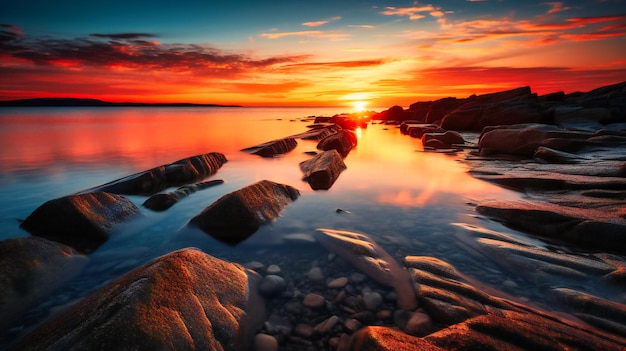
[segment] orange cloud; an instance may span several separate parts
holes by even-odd
[[[302,23],[303,26],[314,27],[316,27],[324,25],[329,23],[332,21],[336,21],[341,19],[341,17],[339,16],[337,16],[327,20],[316,21],[306,22]]]
[[[431,5],[425,5],[427,6],[398,8],[394,7],[386,7],[384,11],[381,12],[381,14],[389,16],[408,16],[410,20],[418,20],[426,17],[420,13],[424,12],[435,13],[434,17],[439,17],[444,16],[440,9],[435,7]]]
[[[295,31],[293,32],[283,32],[263,33],[259,35],[264,38],[273,39],[277,39],[285,37],[298,36],[306,37],[327,38],[343,38],[351,36],[345,33],[332,31]]]

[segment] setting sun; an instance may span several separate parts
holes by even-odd
[[[360,112],[365,111],[367,106],[369,103],[366,101],[353,101],[351,103],[353,107],[354,112]]]

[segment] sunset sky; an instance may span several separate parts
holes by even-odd
[[[558,1],[463,0],[423,2],[399,1],[199,1],[135,1],[31,0],[5,4],[0,12],[0,100],[40,97],[71,97],[94,98],[110,101],[214,103],[252,105],[348,106],[360,101],[375,107],[402,105],[449,96],[461,97],[529,85],[538,93],[585,91],[604,85],[626,81],[626,0]]]

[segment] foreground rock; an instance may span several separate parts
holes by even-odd
[[[143,266],[108,284],[26,335],[13,345],[12,350],[157,350],[168,349],[191,350],[247,350],[251,348],[255,330],[261,325],[264,318],[264,305],[256,293],[256,281],[258,276],[239,265],[220,260],[194,249],[184,249],[165,255]]]
[[[201,190],[224,183],[224,180],[210,180],[212,181],[202,182],[194,184],[182,186],[175,191],[167,193],[153,195],[144,202],[143,206],[155,211],[163,211],[168,209],[175,204],[181,199],[196,191]]]
[[[251,147],[241,150],[242,151],[257,155],[264,157],[275,157],[279,155],[284,154],[294,149],[297,145],[297,142],[294,138],[290,137],[289,138],[281,139],[268,142]]]
[[[480,213],[505,223],[510,226],[552,239],[584,247],[605,250],[611,252],[626,252],[626,218],[617,217],[608,212],[591,209],[574,208],[553,204],[519,201],[490,201],[479,204],[475,209]]]
[[[328,150],[330,151],[325,151],[306,161],[300,162],[300,168],[304,174],[305,180],[307,180],[313,190],[317,190],[321,189],[325,190],[330,189],[341,173],[347,168],[341,156],[337,150]]]
[[[377,282],[394,288],[398,296],[398,304],[400,308],[407,310],[414,310],[417,306],[414,283],[406,270],[399,266],[395,260],[383,249],[368,237],[366,235],[344,231],[328,229],[318,229],[315,234],[316,240],[330,251],[341,257]]]
[[[82,192],[83,193],[98,191],[103,191],[117,194],[134,195],[152,195],[166,188],[174,186],[179,186],[201,180],[216,173],[223,164],[227,162],[226,158],[223,154],[214,152],[195,156],[183,159],[170,164],[164,165],[119,179],[112,182],[89,189]]]
[[[26,237],[5,240],[0,242],[0,265],[2,273],[0,273],[0,290],[3,294],[0,298],[0,331],[16,320],[20,315],[80,273],[88,262],[88,258],[70,247],[39,237]]]
[[[114,225],[125,221],[130,218],[139,214],[139,209],[128,199],[122,196],[103,192],[94,192],[84,194],[72,195],[48,201],[32,212],[20,226],[32,234],[65,244],[85,253],[92,252],[107,240]]]
[[[298,198],[300,194],[298,190],[290,186],[264,180],[223,196],[196,216],[190,220],[190,224],[198,227],[218,240],[231,244],[236,244],[246,239],[264,225],[276,219],[284,207]]]
[[[326,151],[331,150],[337,150],[341,156],[345,158],[352,149],[356,145],[357,141],[356,136],[352,132],[345,130],[339,130],[339,131],[321,140],[317,145],[317,149]]]

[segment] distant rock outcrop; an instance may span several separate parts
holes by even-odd
[[[12,350],[158,350],[167,349],[190,350],[249,350],[252,346],[254,333],[264,320],[264,303],[257,293],[257,282],[261,277],[237,264],[220,260],[195,249],[183,249],[158,258],[106,285],[24,336],[13,345]]]
[[[88,258],[70,247],[43,238],[31,236],[23,238],[16,238],[0,241],[0,265],[1,269],[0,278],[0,330],[2,330],[13,322],[24,312],[80,273],[88,262]]]
[[[128,176],[81,192],[85,193],[97,191],[103,191],[111,193],[129,195],[152,195],[166,188],[174,186],[179,186],[201,180],[216,173],[223,164],[227,162],[226,157],[220,153],[209,153],[183,159],[170,164],[164,165]]]
[[[223,196],[190,220],[190,224],[198,227],[218,240],[231,244],[236,244],[246,239],[264,225],[276,219],[284,207],[297,199],[300,194],[298,190],[290,186],[276,183],[267,180],[263,180]]]
[[[139,209],[128,199],[123,196],[104,192],[93,192],[85,194],[71,195],[48,201],[32,212],[20,226],[32,234],[65,244],[85,253],[92,252],[107,240],[113,226],[139,214]]]
[[[325,151],[308,160],[301,162],[300,167],[304,174],[305,180],[307,180],[313,190],[317,190],[321,189],[325,190],[330,189],[341,173],[347,168],[341,156],[334,148],[333,150]]]

